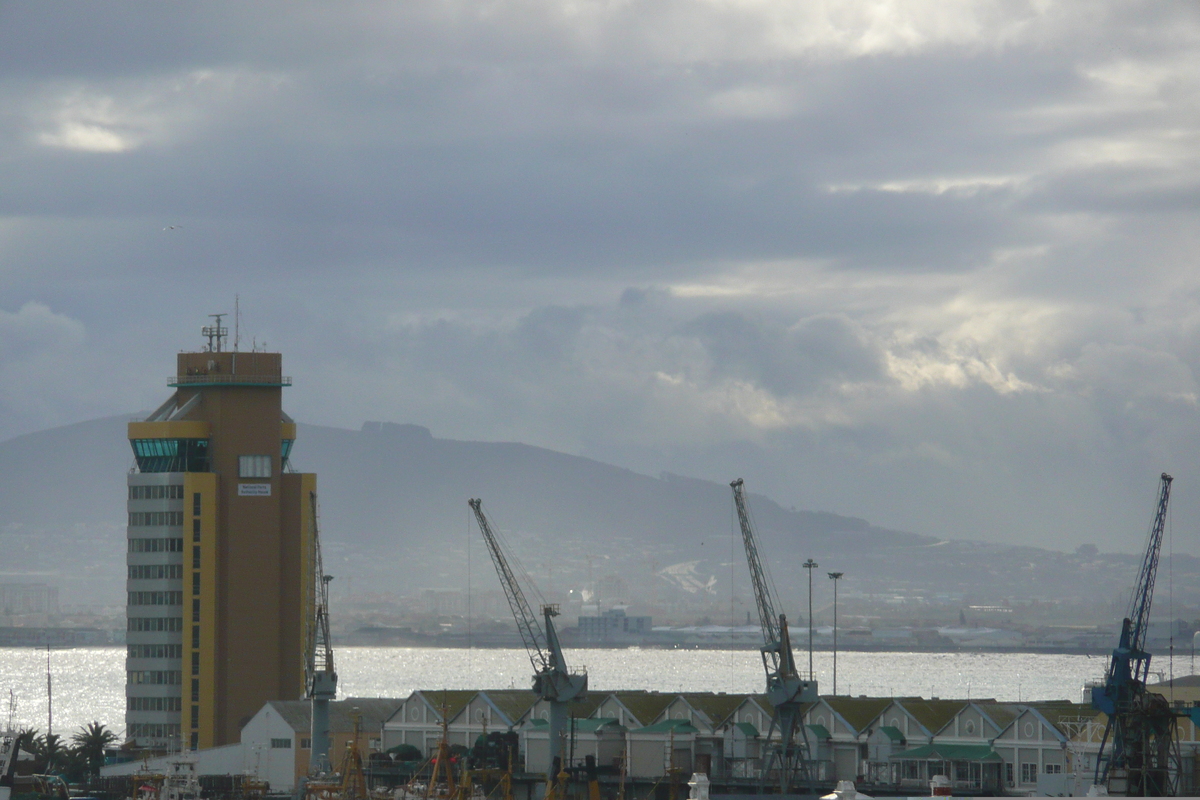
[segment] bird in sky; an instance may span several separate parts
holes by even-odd
[[[184,227],[181,225],[175,226],[177,225],[172,225],[165,227],[162,229],[163,231],[181,229]]]

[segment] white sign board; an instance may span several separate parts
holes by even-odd
[[[267,483],[239,483],[238,488],[238,496],[271,496],[271,484]]]

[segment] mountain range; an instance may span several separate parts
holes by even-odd
[[[300,424],[292,460],[297,470],[317,472],[325,565],[345,598],[413,598],[430,589],[496,590],[495,577],[466,502],[476,496],[541,594],[557,599],[599,591],[601,601],[650,604],[660,609],[724,609],[736,617],[747,603],[748,579],[729,486],[671,474],[654,477],[584,458],[522,444],[441,439],[419,425],[369,421],[357,430]],[[845,598],[872,598],[880,604],[930,604],[1075,603],[1109,612],[1123,605],[1139,559],[1132,554],[1101,554],[1084,547],[1076,554],[970,540],[946,540],[878,527],[858,518],[785,508],[747,488],[760,544],[784,605],[799,608],[806,589],[803,560],[816,559],[822,599],[829,589],[821,571],[842,571]],[[121,606],[124,588],[125,473],[134,467],[124,425],[132,416],[97,419],[0,442],[0,544],[6,555],[0,579],[58,584],[64,605]],[[1200,574],[1196,560],[1180,556],[1171,563],[1176,578]],[[1191,595],[1176,588],[1178,604],[1195,603]]]

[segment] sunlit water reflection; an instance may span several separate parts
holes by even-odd
[[[1106,665],[1104,658],[1079,655],[936,653],[879,653],[843,652],[838,654],[837,692],[847,694],[993,698],[1004,700],[1080,699],[1083,681],[1101,677]],[[343,647],[336,651],[341,696],[406,696],[415,689],[528,687],[532,668],[524,651],[515,649],[474,649]],[[756,650],[634,650],[576,649],[567,653],[572,667],[587,667],[592,690],[639,689],[669,692],[690,691],[756,692],[763,689],[763,671]],[[66,735],[93,720],[122,732],[124,725],[124,648],[81,648],[51,651],[50,662],[53,691],[53,730]],[[46,651],[28,648],[0,648],[0,702],[8,690],[11,702],[0,707],[4,722],[47,730]],[[813,667],[824,694],[833,691],[833,654],[815,652]],[[1175,658],[1173,673],[1180,676],[1191,671],[1188,657]],[[1155,667],[1172,673],[1166,658],[1155,660]],[[807,652],[797,652],[801,670],[807,670]]]

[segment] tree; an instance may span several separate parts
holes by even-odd
[[[99,774],[100,768],[104,765],[106,748],[117,740],[117,735],[96,720],[81,728],[71,737],[76,750],[85,760],[89,774],[95,776]]]

